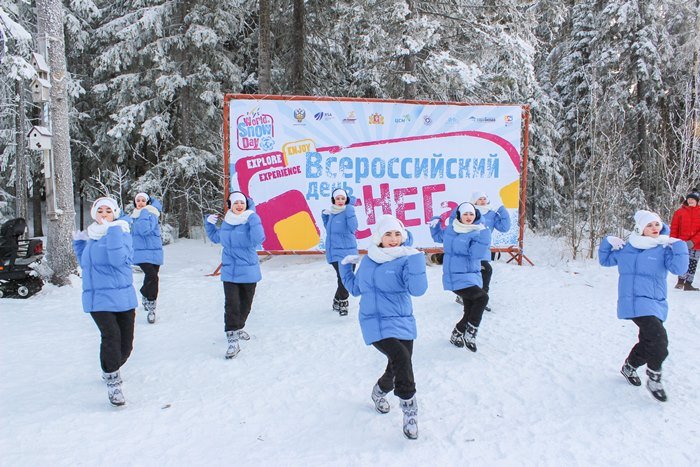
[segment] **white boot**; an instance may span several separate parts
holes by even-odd
[[[407,439],[414,440],[418,438],[417,417],[418,410],[415,396],[408,400],[400,399],[400,406],[404,414],[403,421],[403,431],[404,435]]]
[[[125,399],[122,390],[122,381],[120,376],[119,371],[111,373],[104,373],[103,378],[106,382],[108,389],[108,397],[111,404],[115,406],[123,406],[125,403]]]
[[[153,324],[156,320],[156,300],[149,300],[142,296],[142,304],[144,309],[147,313],[147,322]]]
[[[228,344],[228,348],[225,357],[226,359],[230,359],[235,357],[240,351],[239,336],[237,331],[228,331],[226,333]]]
[[[385,397],[388,393],[384,392],[379,388],[378,384],[375,384],[372,391],[371,397],[375,405],[376,411],[382,414],[388,413],[390,410],[390,405]]]

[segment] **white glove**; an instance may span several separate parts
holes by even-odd
[[[214,225],[217,223],[219,216],[215,214],[211,214],[206,218],[207,222]]]
[[[431,228],[435,227],[440,221],[440,219],[438,218],[433,218],[435,219],[431,219],[428,224]]]
[[[625,245],[625,241],[618,237],[614,236],[607,236],[606,239],[611,246],[613,251],[619,250],[623,248]]]
[[[85,241],[89,240],[89,237],[85,231],[75,231],[73,234],[73,240],[80,241]]]
[[[326,209],[325,208],[322,212],[322,214],[326,215],[330,215],[331,214],[330,210]]]
[[[356,264],[360,262],[360,256],[358,255],[348,255],[341,260],[341,264],[345,265],[348,264]]]

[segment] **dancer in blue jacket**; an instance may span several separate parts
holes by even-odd
[[[228,208],[220,228],[216,226],[219,216],[213,213],[206,218],[205,228],[210,241],[223,245],[221,278],[223,282],[225,299],[225,311],[224,318],[228,347],[225,355],[227,359],[234,358],[240,351],[239,339],[248,341],[250,337],[244,328],[251,309],[257,283],[262,279],[258,256],[256,249],[266,240],[260,217],[254,211],[254,202],[240,191],[233,191],[227,200]]]
[[[350,265],[359,263],[359,255],[349,255],[341,261],[340,270],[343,282],[353,296],[361,296],[359,307],[359,319],[364,342],[376,348],[389,359],[386,369],[373,388],[371,396],[378,413],[387,413],[391,408],[385,396],[392,391],[400,400],[400,406],[404,414],[403,423],[403,433],[409,439],[416,439],[418,435],[416,390],[412,365],[413,341],[416,337],[416,324],[413,314],[411,296],[421,296],[428,290],[424,255],[419,251],[410,247],[410,236],[401,222],[392,216],[384,216],[378,223],[367,254],[355,273]]]
[[[490,201],[485,192],[474,192],[472,195],[472,202],[480,213],[481,223],[493,234],[494,230],[501,232],[507,232],[511,227],[511,222],[509,214],[502,204],[495,212],[491,207]],[[483,284],[482,289],[489,294],[493,270],[490,262],[492,258],[492,254],[489,247],[481,261],[482,270],[481,271]],[[492,311],[488,304],[485,308],[486,311]]]
[[[490,248],[491,237],[490,232],[480,221],[480,212],[469,201],[458,205],[455,218],[446,229],[441,225],[440,218],[436,216],[430,221],[431,235],[435,242],[444,244],[443,275],[443,289],[452,291],[462,298],[464,309],[463,317],[456,325],[451,334],[450,342],[457,347],[465,347],[473,352],[477,351],[475,340],[489,296],[482,288],[481,261]]]
[[[134,263],[138,265],[144,273],[144,281],[140,291],[142,298],[142,304],[147,314],[147,321],[152,324],[156,319],[156,304],[159,288],[159,270],[163,262],[163,247],[159,222],[162,206],[159,201],[142,192],[137,194],[134,199],[135,208],[131,215],[134,253]]]
[[[344,286],[340,276],[338,264],[345,256],[357,254],[357,243],[355,235],[358,225],[354,205],[354,199],[349,197],[345,189],[334,189],[331,195],[331,205],[329,209],[323,209],[322,218],[326,233],[325,245],[327,262],[334,268],[337,278],[337,287],[333,301],[333,310],[345,317],[348,313],[349,302],[348,300],[349,294]]]
[[[630,236],[627,243],[615,236],[608,236],[603,239],[599,248],[599,261],[602,266],[617,266],[619,273],[617,312],[618,318],[632,320],[639,328],[638,342],[632,349],[624,363],[621,372],[628,382],[635,386],[641,386],[641,381],[636,372],[637,367],[647,364],[647,388],[658,401],[666,401],[667,397],[661,381],[662,364],[668,354],[668,336],[663,324],[668,315],[667,290],[667,273],[682,274],[687,270],[689,261],[688,249],[685,242],[668,236],[668,227],[663,225],[657,213],[641,210],[634,215],[635,225],[634,231]]]
[[[120,210],[115,199],[104,197],[96,200],[91,207],[91,217],[96,221],[88,226],[87,231],[74,234],[74,249],[82,270],[82,303],[84,311],[90,314],[101,333],[100,360],[104,378],[108,387],[108,395],[110,403],[116,406],[125,405],[125,400],[122,389],[122,381],[119,370],[130,356],[133,346],[135,310],[138,304],[133,283],[132,263],[133,249],[128,223],[123,220],[116,220],[119,216]]]

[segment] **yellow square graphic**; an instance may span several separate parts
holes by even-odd
[[[274,226],[274,230],[283,249],[288,250],[306,250],[315,246],[319,243],[320,237],[310,216],[307,212],[302,211],[276,223]]]

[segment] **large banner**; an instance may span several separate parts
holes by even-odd
[[[427,223],[436,215],[446,217],[460,202],[471,201],[474,191],[486,192],[494,211],[503,204],[510,212],[512,229],[507,233],[494,233],[493,244],[499,246],[517,245],[519,232],[518,216],[520,189],[522,107],[517,105],[477,105],[329,98],[226,95],[225,124],[230,190],[239,189],[254,199],[267,236],[263,248],[267,250],[323,250],[325,237],[321,211],[330,207],[332,189],[341,187],[354,197],[359,226],[357,234],[359,248],[365,249],[373,226],[382,214],[394,214],[414,235],[414,246],[421,248],[439,247],[432,241]]]

